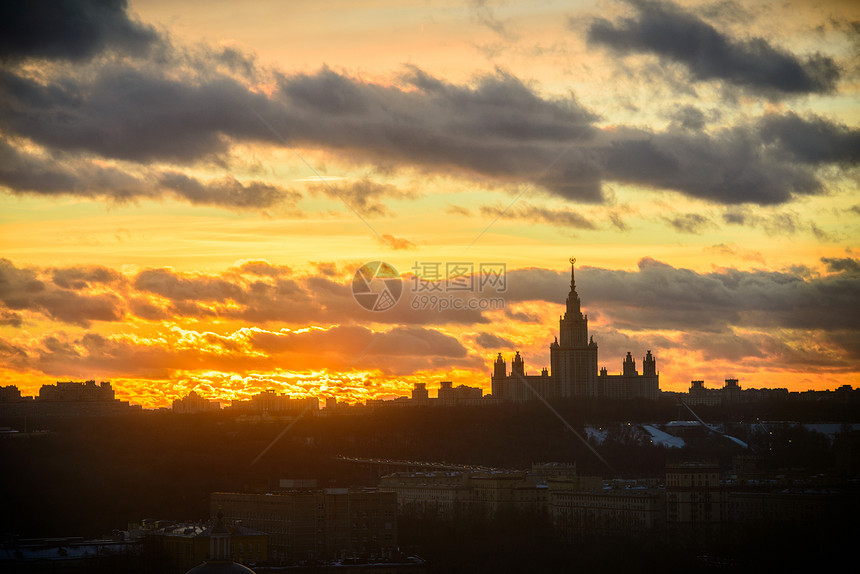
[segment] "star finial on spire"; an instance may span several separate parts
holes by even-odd
[[[575,290],[575,284],[574,265],[576,261],[576,257],[571,257],[570,256],[569,261],[571,265],[571,290]]]

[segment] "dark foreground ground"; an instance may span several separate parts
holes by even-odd
[[[543,406],[458,409],[406,409],[360,416],[304,417],[254,464],[254,460],[284,429],[288,421],[241,422],[227,413],[182,416],[169,413],[144,413],[128,417],[3,420],[0,425],[48,431],[0,440],[0,503],[0,534],[24,537],[102,536],[145,518],[184,520],[209,519],[209,494],[214,491],[264,490],[276,487],[279,478],[316,478],[321,486],[373,485],[375,478],[358,467],[337,461],[336,455],[459,463],[519,469],[544,461],[576,462],[580,474],[632,478],[661,478],[668,460],[712,459],[729,468],[733,455],[744,454],[738,446],[714,436],[688,441],[687,448],[671,450],[643,443],[621,431],[627,422],[664,422],[678,417],[677,405],[668,402],[653,404],[559,404],[556,408],[578,433],[573,433]],[[677,572],[728,569],[732,571],[813,571],[851,557],[851,549],[860,531],[848,508],[819,522],[806,525],[763,524],[730,532],[662,532],[561,538],[543,517],[518,514],[455,521],[402,517],[398,520],[400,548],[426,559],[428,572]],[[838,452],[825,436],[796,427],[765,436],[742,430],[749,425],[735,429],[762,457],[768,471],[827,476],[849,485],[848,477],[837,473]],[[765,420],[855,422],[856,408],[765,404],[738,410],[702,409],[699,414],[711,422]],[[620,429],[596,447],[606,465],[580,441],[586,423]],[[121,568],[129,572],[155,571],[138,560]]]

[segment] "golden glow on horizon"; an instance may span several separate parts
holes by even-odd
[[[478,167],[493,164],[494,147],[470,165],[423,155],[423,142],[397,142],[397,147],[362,149],[363,139],[399,137],[365,128],[357,139],[340,139],[341,123],[317,140],[290,132],[280,117],[263,117],[290,144],[271,143],[269,127],[247,110],[250,124],[229,135],[217,131],[228,150],[192,159],[124,160],[101,157],[89,148],[53,149],[16,134],[6,139],[18,151],[78,174],[97,169],[127,173],[147,192],[130,198],[10,191],[0,196],[0,246],[22,286],[0,309],[0,381],[30,395],[56,380],[112,380],[118,396],[150,407],[166,406],[192,389],[219,401],[242,399],[269,388],[294,395],[335,396],[348,402],[407,394],[415,382],[425,382],[432,393],[441,380],[488,389],[494,353],[521,351],[531,374],[547,366],[567,285],[561,279],[555,302],[510,300],[506,307],[469,320],[434,320],[360,314],[348,290],[354,271],[365,262],[384,259],[406,277],[416,262],[504,262],[509,271],[527,269],[563,272],[573,252],[582,267],[638,273],[640,260],[651,259],[692,274],[785,273],[788,280],[811,281],[829,275],[823,258],[856,260],[860,251],[860,194],[855,163],[814,167],[825,189],[769,205],[695,198],[680,192],[609,180],[601,182],[605,202],[578,200],[544,190],[540,168],[530,178]],[[701,131],[723,146],[731,130],[785,114],[827,118],[851,131],[860,123],[857,71],[845,69],[832,92],[769,97],[718,81],[697,81],[679,64],[666,65],[654,54],[617,55],[588,43],[586,30],[594,17],[613,19],[634,13],[635,5],[595,1],[484,3],[424,2],[253,2],[239,10],[228,1],[132,0],[130,11],[168,36],[178,50],[196,54],[228,47],[249,58],[254,74],[229,73],[239,87],[275,99],[288,78],[330,70],[371,91],[420,93],[422,88],[404,83],[404,73],[415,67],[454,90],[478,89],[478,78],[496,75],[520,80],[541,107],[558,102],[593,113],[597,136],[610,146],[627,132],[681,134],[677,112],[694,108],[703,117]],[[844,328],[753,327],[729,322],[712,331],[692,325],[689,332],[628,323],[580,292],[604,366],[616,373],[628,349],[639,363],[647,347],[655,351],[663,390],[685,391],[694,378],[716,388],[731,374],[746,388],[776,386],[798,391],[859,384],[860,364],[838,340]],[[839,1],[783,7],[764,0],[734,5],[735,17],[721,16],[698,1],[678,3],[740,39],[760,38],[802,60],[819,52],[844,66],[856,54],[846,23],[860,21],[860,4]],[[207,182],[259,183],[284,193],[282,202],[225,206],[197,204],[158,180],[165,171]],[[78,63],[26,63],[26,76],[48,87],[52,78]],[[60,289],[54,274],[83,274],[93,267],[117,276]],[[181,82],[183,73],[215,74],[215,70],[195,70],[185,61],[164,73]],[[119,58],[84,62],[86,75],[98,76],[101,64],[121,65]],[[417,146],[425,163],[399,156],[399,146]],[[324,120],[296,113],[296,118],[320,129]],[[381,104],[375,112],[388,121],[398,113]],[[550,133],[537,146],[563,147]],[[635,293],[627,302],[631,315],[641,310]],[[499,337],[501,348],[489,347],[483,334]],[[389,338],[389,346],[372,347],[374,338]],[[563,154],[575,157],[585,138]]]

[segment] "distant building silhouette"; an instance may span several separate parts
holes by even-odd
[[[40,388],[38,397],[22,397],[18,388],[14,386],[0,387],[0,415],[27,416],[92,416],[119,415],[142,411],[141,407],[115,398],[115,392],[110,382],[103,381],[97,384],[95,380],[88,380],[83,382],[67,381],[59,381],[53,385],[44,385]]]
[[[559,336],[550,346],[550,371],[544,368],[539,375],[526,375],[524,360],[517,350],[508,373],[506,362],[500,352],[494,364],[491,381],[493,398],[509,401],[523,401],[535,399],[538,395],[545,398],[600,397],[614,399],[629,399],[642,398],[656,400],[659,396],[659,375],[656,369],[656,361],[649,349],[643,360],[643,370],[641,375],[636,369],[631,353],[627,353],[621,374],[611,376],[604,367],[598,373],[598,346],[588,334],[588,317],[581,312],[581,301],[576,290],[574,260],[571,260],[571,282],[564,315],[559,318]]]
[[[0,387],[0,403],[19,403],[24,401],[26,397],[22,397],[20,390],[15,385],[8,385],[10,386]]]
[[[206,398],[192,390],[185,397],[177,399],[172,402],[172,408],[175,413],[188,414],[193,414],[207,412],[214,412],[220,410],[220,404],[216,401]]]
[[[687,396],[681,395],[680,399],[693,406],[698,405],[716,406],[721,405],[733,405],[741,403],[754,402],[767,399],[784,399],[789,397],[789,392],[786,388],[774,389],[742,389],[737,378],[726,378],[724,387],[717,389],[709,389],[705,387],[703,379],[691,381],[691,385]]]
[[[306,410],[314,412],[319,411],[319,399],[316,397],[294,398],[286,394],[276,394],[275,390],[269,389],[252,396],[248,401],[238,400],[232,400],[230,409],[235,410],[256,413],[281,414],[297,414]]]
[[[93,380],[89,380],[84,382],[76,382],[72,381],[64,382],[57,382],[56,385],[43,385],[39,392],[39,401],[98,402],[111,402],[115,400],[115,393],[110,382],[103,381],[98,384]]]
[[[430,397],[426,383],[414,383],[410,397],[399,397],[392,400],[376,399],[367,399],[364,404],[369,407],[429,407],[472,406],[488,406],[500,403],[492,398],[483,396],[483,390],[479,387],[472,387],[460,384],[455,387],[451,381],[441,381],[436,397]]]

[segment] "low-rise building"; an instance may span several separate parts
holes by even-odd
[[[399,512],[407,515],[452,518],[466,514],[493,516],[507,510],[515,510],[538,513],[547,513],[549,502],[550,482],[556,489],[597,490],[601,488],[601,480],[597,477],[576,476],[575,466],[555,463],[534,464],[531,471],[451,471],[397,472],[380,478],[380,489],[396,493]]]
[[[277,563],[291,564],[303,561],[328,560],[347,558],[389,558],[396,553],[397,521],[397,503],[395,494],[375,489],[302,489],[264,493],[212,493],[211,501],[213,513],[219,509],[223,512],[227,523],[232,524],[239,521],[248,527],[267,533],[271,560]]]
[[[376,399],[368,399],[365,404],[369,407],[382,407],[386,408],[397,407],[426,407],[485,406],[498,405],[501,401],[483,395],[483,390],[478,387],[472,387],[465,385],[459,385],[454,387],[452,381],[441,381],[436,397],[430,397],[425,383],[415,383],[411,393],[411,397],[399,397],[390,400]]]
[[[209,523],[159,523],[156,528],[143,531],[147,542],[158,554],[168,571],[182,573],[212,557],[212,537],[214,529],[223,530],[230,540],[229,549],[229,556],[232,561],[244,564],[253,564],[266,562],[268,554],[268,537],[266,533],[247,527],[239,523],[220,523],[216,519]]]
[[[319,411],[319,399],[315,397],[293,397],[287,394],[278,394],[272,389],[268,389],[253,396],[248,400],[232,400],[230,408],[234,410],[259,414],[265,413],[274,415],[279,414],[291,414],[308,413],[312,414]]]
[[[172,408],[175,413],[186,414],[192,414],[210,412],[215,412],[220,410],[220,403],[214,400],[207,399],[192,389],[184,398],[175,399],[172,403]]]
[[[715,462],[679,462],[667,464],[666,471],[666,519],[668,524],[694,527],[700,525],[716,525],[726,519],[725,502],[725,493],[721,485],[719,465]]]
[[[665,495],[657,489],[638,488],[628,489],[586,490],[572,489],[562,482],[550,481],[548,492],[548,501],[550,516],[555,527],[562,533],[568,537],[581,534],[591,534],[638,533],[651,531],[662,526],[665,521]]]
[[[696,380],[692,381],[687,395],[680,394],[680,399],[690,405],[717,406],[756,402],[771,399],[787,399],[790,395],[787,389],[783,388],[767,389],[742,389],[737,378],[727,378],[723,387],[719,388],[706,388],[703,380]]]
[[[22,397],[18,388],[14,386],[4,387],[0,393],[0,416],[93,416],[120,415],[141,412],[142,408],[138,405],[130,405],[128,401],[121,401],[115,397],[115,392],[110,382],[101,382],[97,384],[94,379],[82,382],[68,381],[59,381],[55,384],[41,386],[38,397]]]

